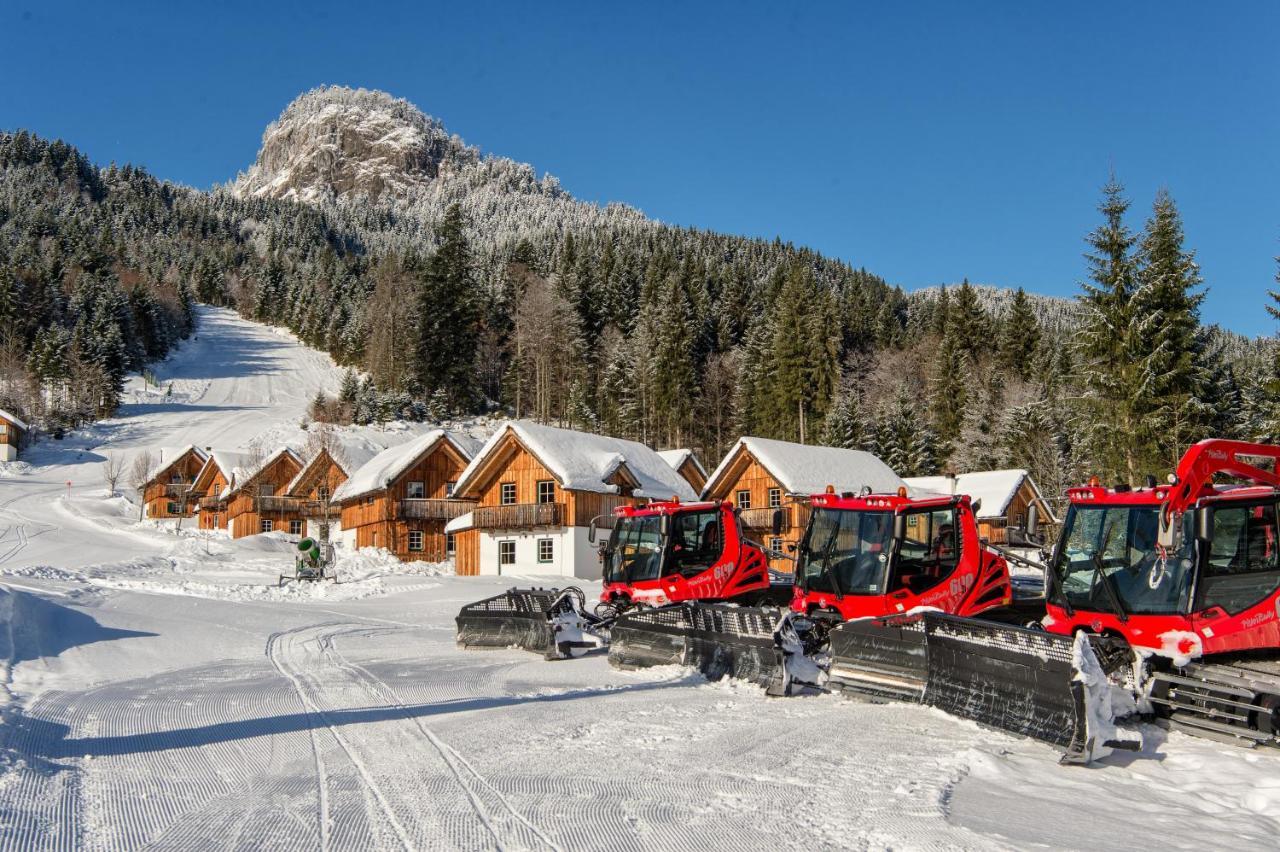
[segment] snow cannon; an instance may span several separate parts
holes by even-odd
[[[578,586],[563,589],[513,588],[504,593],[464,606],[456,618],[457,629],[456,642],[460,649],[486,649],[517,648],[541,655],[549,661],[580,656],[607,643],[608,622],[604,617],[585,611],[586,595]]]
[[[299,582],[304,581],[318,581],[327,579],[338,580],[328,564],[332,559],[332,550],[324,554],[318,541],[310,537],[304,537],[297,544],[298,554],[295,559],[295,569],[292,575],[282,573],[279,577],[278,586],[282,587],[289,581]]]

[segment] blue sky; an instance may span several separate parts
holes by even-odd
[[[1071,296],[1084,274],[1082,237],[1096,224],[1098,191],[1112,167],[1128,187],[1138,228],[1159,186],[1170,188],[1210,288],[1204,318],[1252,335],[1275,332],[1262,307],[1280,255],[1280,3],[1044,3],[758,4],[448,3],[45,3],[5,0],[0,5],[0,128],[25,128],[74,143],[96,161],[137,162],[157,176],[201,187],[231,179],[254,158],[263,129],[297,93],[326,82],[380,88],[414,102],[469,142],[556,175],[581,199],[627,202],[664,221],[793,241],[863,266],[909,288],[961,279]]]

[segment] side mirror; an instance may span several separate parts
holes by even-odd
[[[971,509],[976,519],[981,508],[982,502],[981,498],[978,498],[971,503]]]
[[[1195,535],[1198,540],[1204,542],[1208,542],[1212,540],[1213,526],[1213,509],[1209,507],[1200,507],[1195,510],[1194,522],[1195,520]]]
[[[671,528],[671,516],[667,514],[662,514],[660,517],[660,534],[665,539],[670,536]]]
[[[771,523],[771,527],[772,535],[776,536],[780,535],[783,529],[783,522],[784,520],[782,508],[777,508],[772,512]]]
[[[590,520],[588,531],[588,542],[595,545],[597,536],[597,525],[603,516],[595,516]]]
[[[900,541],[905,540],[907,533],[907,519],[905,514],[895,514],[894,519],[894,525],[893,532],[895,540]]]
[[[1026,533],[1029,538],[1033,538],[1037,537],[1039,530],[1039,513],[1037,504],[1033,503],[1028,508],[1026,527]]]

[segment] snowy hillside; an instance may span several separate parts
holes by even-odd
[[[274,588],[291,546],[279,537],[207,538],[137,520],[132,503],[104,493],[99,470],[107,454],[191,443],[244,449],[256,440],[296,440],[300,415],[317,388],[333,388],[339,374],[329,359],[279,332],[216,309],[201,309],[198,335],[157,368],[158,388],[133,380],[119,417],[61,441],[45,440],[0,476],[0,632],[3,720],[0,730],[0,849],[266,848],[285,849],[992,848],[1064,847],[1213,848],[1226,836],[1243,845],[1270,846],[1280,828],[1280,758],[1145,728],[1146,748],[1091,769],[1058,766],[1056,750],[916,706],[860,704],[838,698],[768,699],[752,685],[707,682],[681,669],[618,672],[599,656],[554,664],[520,651],[464,652],[454,647],[453,619],[462,604],[538,578],[451,577],[444,566],[403,567],[385,554],[342,555],[339,585]],[[409,439],[414,428],[350,430],[345,439],[371,448]]]

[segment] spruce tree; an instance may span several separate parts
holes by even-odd
[[[957,349],[971,359],[976,359],[979,355],[992,349],[990,317],[980,303],[976,291],[965,278],[957,289],[949,307],[949,313],[947,319],[947,328]]]
[[[940,441],[948,445],[959,437],[968,401],[968,382],[969,370],[964,355],[950,329],[940,343],[935,356],[930,392],[932,425]]]
[[[1000,364],[1006,370],[1024,380],[1030,378],[1038,351],[1041,338],[1041,330],[1028,298],[1023,288],[1019,287],[1015,293],[1004,324],[1003,333],[1000,339]]]
[[[439,231],[440,246],[427,264],[419,287],[418,312],[418,339],[415,353],[414,374],[424,394],[430,397],[442,390],[451,410],[469,410],[476,404],[476,385],[475,364],[479,341],[480,301],[470,248],[464,232],[464,219],[459,205],[454,204],[448,210]]]

